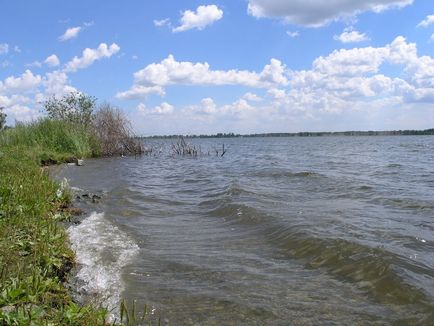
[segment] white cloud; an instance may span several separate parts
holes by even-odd
[[[148,87],[140,85],[134,85],[131,89],[123,92],[118,92],[116,95],[117,98],[122,99],[144,99],[150,94],[154,93],[164,97],[165,94],[164,89],[160,86],[150,86]]]
[[[3,54],[7,54],[9,51],[9,44],[5,43],[0,43],[0,55]]]
[[[62,34],[59,38],[60,41],[66,41],[77,37],[80,32],[82,31],[82,27],[78,26],[76,27],[68,28],[63,35]]]
[[[141,102],[137,107],[137,109],[141,115],[168,115],[174,112],[174,107],[168,103],[164,102],[159,105],[153,108],[149,109],[147,109],[145,105]]]
[[[248,92],[244,94],[242,98],[248,101],[258,102],[263,100],[262,98],[255,94],[250,92]]]
[[[42,63],[39,61],[32,61],[34,62],[24,65],[27,67],[35,67],[39,68],[42,67]]]
[[[294,38],[299,36],[299,32],[297,31],[287,31],[286,33],[289,37]]]
[[[416,44],[408,43],[404,37],[400,36],[391,43],[383,47],[374,48],[370,47],[335,51],[325,57],[320,57],[315,60],[310,71],[293,71],[290,85],[291,87],[285,101],[293,107],[298,107],[302,110],[317,110],[331,112],[340,112],[349,108],[382,108],[412,103],[430,103],[434,98],[434,60],[430,57],[417,55]],[[402,77],[391,78],[380,73],[381,66],[385,63],[404,66]]]
[[[238,85],[256,88],[267,88],[285,85],[289,82],[286,75],[286,68],[278,59],[271,59],[270,64],[266,65],[260,73],[242,70],[211,70],[208,63],[177,62],[172,55],[158,63],[153,63],[134,73],[134,84],[129,90],[117,93],[116,97],[122,99],[142,99],[153,93],[163,96],[165,93],[164,87],[172,85],[192,85],[205,86]]]
[[[263,85],[267,95],[260,101],[255,101],[256,95],[249,92],[226,104],[217,104],[212,97],[206,97],[197,103],[177,109],[166,115],[150,114],[154,108],[146,110],[147,114],[146,118],[138,116],[134,123],[150,133],[180,133],[253,132],[362,129],[366,130],[381,129],[420,129],[432,127],[434,120],[434,59],[429,56],[418,55],[416,44],[409,42],[401,35],[388,44],[378,47],[373,46],[337,50],[314,60],[310,69],[289,71],[285,68],[283,74],[289,83],[278,83]],[[227,75],[227,71],[212,70],[206,63],[178,62],[173,59],[150,65],[136,74],[136,83],[145,87],[155,86],[157,82],[162,87],[174,84],[183,85],[221,85],[233,80],[233,75]],[[260,72],[250,72],[249,78],[254,81],[247,85],[243,82],[235,85],[249,86],[261,84],[265,80],[258,77],[266,75],[267,68]],[[395,72],[393,76],[386,74],[391,70]]]
[[[41,76],[37,75],[33,75],[33,74],[30,70],[26,70],[22,75],[18,77],[10,76],[5,79],[4,82],[0,82],[0,93],[23,93],[33,91],[39,86],[42,80]]]
[[[18,53],[21,53],[21,50],[19,46],[15,45],[14,47],[14,51]]]
[[[313,27],[317,27],[322,26],[332,21],[353,17],[360,13],[367,11],[378,12],[386,10],[390,8],[403,7],[412,4],[414,0],[333,0],[329,1],[317,0],[312,0],[308,1],[302,0],[248,0],[248,11],[252,16],[260,18],[264,17],[279,18],[284,20],[289,23]]]
[[[86,68],[94,62],[103,58],[110,58],[112,55],[117,53],[121,49],[115,42],[108,47],[106,43],[101,43],[97,49],[86,48],[83,52],[81,57],[75,57],[70,61],[66,64],[65,71],[68,72],[74,72],[80,69]]]
[[[58,58],[55,54],[51,54],[53,55],[48,56],[44,62],[45,63],[49,66],[52,67],[58,66],[60,63],[59,59]]]
[[[425,19],[418,24],[417,27],[427,27],[432,24],[434,23],[434,15],[428,15]]]
[[[199,6],[196,11],[187,10],[183,12],[180,21],[181,25],[172,29],[173,32],[181,32],[193,29],[203,30],[206,27],[221,19],[223,16],[223,11],[215,5],[209,5],[205,6]]]
[[[6,107],[5,112],[6,113],[8,117],[12,118],[17,121],[22,122],[28,122],[38,118],[41,115],[37,110],[33,109],[26,105],[18,104],[13,104],[13,105]]]
[[[430,41],[434,41],[434,34],[432,34],[430,39],[432,40]]]
[[[168,18],[160,20],[154,20],[153,22],[156,27],[170,26],[170,19]]]
[[[267,91],[267,95],[276,100],[278,100],[282,99],[286,97],[286,93],[285,90],[279,89],[271,89]]]
[[[74,87],[70,86],[69,83],[68,77],[66,73],[61,71],[54,71],[46,74],[46,75],[43,81],[43,85],[45,89],[45,95],[53,95],[60,96],[71,92],[78,91]]]
[[[138,71],[134,74],[135,84],[146,86],[189,85],[242,85],[252,87],[265,88],[278,84],[286,85],[288,81],[285,75],[285,67],[278,59],[271,59],[270,64],[266,65],[260,73],[242,70],[211,70],[209,63],[177,62],[173,56],[174,55],[170,55],[159,63],[153,63]]]
[[[361,33],[357,31],[352,30],[348,30],[346,31],[345,31],[339,35],[334,35],[334,39],[339,41],[343,43],[354,43],[358,42],[367,41],[371,39],[364,33]]]

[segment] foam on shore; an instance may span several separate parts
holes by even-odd
[[[69,227],[68,231],[73,248],[76,253],[76,258],[78,265],[78,271],[74,278],[76,278],[77,290],[86,300],[91,300],[109,309],[112,319],[118,312],[122,293],[124,289],[124,284],[122,280],[122,268],[132,260],[139,250],[138,245],[125,233],[105,218],[104,213],[98,213],[94,212],[80,224]]]

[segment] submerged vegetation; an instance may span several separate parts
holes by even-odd
[[[105,325],[108,313],[106,309],[89,305],[83,306],[74,302],[64,285],[68,272],[74,263],[74,254],[69,245],[66,232],[59,222],[67,217],[71,194],[60,184],[50,179],[42,165],[73,161],[78,158],[107,155],[126,154],[133,154],[141,151],[141,146],[133,140],[127,121],[118,109],[106,105],[101,110],[94,112],[95,103],[94,99],[78,93],[72,93],[60,99],[52,98],[45,104],[49,117],[27,124],[17,123],[15,127],[3,130],[3,122],[0,131],[0,325]],[[108,135],[100,131],[95,133],[94,120],[98,128],[106,128],[105,121],[113,128]],[[107,144],[111,142],[117,144],[109,150]]]

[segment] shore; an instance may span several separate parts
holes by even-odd
[[[97,155],[98,147],[88,132],[79,126],[67,122],[44,119],[30,124],[17,126],[0,132],[0,324],[5,325],[43,324],[62,325],[105,325],[108,311],[93,305],[83,305],[74,301],[66,285],[68,275],[75,264],[75,254],[71,247],[68,235],[62,223],[70,219],[72,214],[77,212],[71,209],[72,195],[65,183],[55,181],[49,177],[46,166],[68,162]]]
[[[82,305],[74,301],[66,286],[67,277],[75,263],[75,256],[70,246],[67,233],[61,222],[69,219],[72,212],[69,207],[71,202],[71,194],[64,184],[56,182],[50,179],[47,172],[43,169],[26,153],[19,149],[1,148],[0,153],[0,264],[1,268],[0,281],[0,323],[8,325],[38,323],[86,325],[98,325],[105,324],[107,311],[91,305]]]

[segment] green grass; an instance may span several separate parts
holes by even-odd
[[[80,158],[84,157],[97,156],[100,154],[100,146],[93,136],[82,126],[58,120],[43,119],[29,124],[20,124],[13,128],[4,131],[0,133],[0,147],[13,148],[26,153],[26,156],[33,158],[38,164],[49,164],[62,162],[72,157]]]
[[[43,120],[27,125],[20,125],[15,128],[0,132],[0,325],[105,325],[106,310],[90,306],[81,306],[73,302],[63,283],[70,268],[74,262],[74,253],[70,248],[66,232],[59,222],[64,217],[62,211],[70,202],[70,194],[50,178],[39,165],[43,163],[60,162],[70,157],[82,157],[98,155],[98,147],[87,133],[79,127],[56,121]]]

